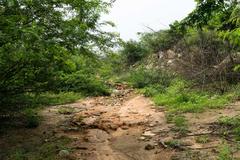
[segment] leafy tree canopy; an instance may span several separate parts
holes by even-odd
[[[106,22],[100,22],[99,20],[102,13],[106,13],[112,2],[97,0],[13,0],[1,0],[0,3],[0,96],[11,94],[49,90],[54,88],[57,80],[61,79],[62,75],[70,74],[77,71],[79,67],[73,55],[85,55],[94,57],[99,52],[107,49],[113,45],[114,34],[103,32],[100,26],[112,23]]]

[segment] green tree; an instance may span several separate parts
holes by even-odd
[[[78,71],[77,62],[73,60],[76,55],[86,55],[92,57],[96,57],[95,53],[104,50],[113,45],[112,41],[114,34],[104,32],[100,29],[102,25],[111,24],[107,22],[101,23],[99,20],[102,13],[108,10],[112,3],[100,0],[18,0],[1,0],[0,3],[0,97],[28,92],[38,92],[55,89],[58,80],[62,79],[63,75],[73,74]]]
[[[124,43],[123,46],[123,50],[122,48],[121,53],[125,62],[128,64],[126,65],[132,65],[141,60],[145,57],[146,57],[149,52],[149,50],[143,45],[139,42],[131,40],[129,41]]]

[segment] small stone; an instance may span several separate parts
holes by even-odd
[[[150,144],[148,144],[145,146],[145,150],[151,150],[155,149],[155,146]]]
[[[154,124],[149,124],[149,127],[154,127],[156,125]]]
[[[184,140],[186,141],[182,141],[182,145],[185,146],[191,146],[195,144],[193,142],[189,140]]]
[[[147,131],[151,131],[151,128],[147,128],[146,130],[145,128],[145,133]]]
[[[62,157],[66,157],[70,155],[70,152],[67,150],[62,150],[59,152],[59,156]]]
[[[146,137],[143,137],[143,136],[138,139],[143,141],[146,140]]]
[[[128,126],[122,126],[121,129],[126,130],[130,129],[129,128]]]
[[[145,133],[141,136],[148,137],[152,137],[156,135],[157,134],[155,134],[150,131],[145,131],[147,132],[143,132]]]
[[[81,123],[85,125],[90,126],[95,124],[97,120],[97,117],[95,116],[94,116],[87,118],[83,119]]]

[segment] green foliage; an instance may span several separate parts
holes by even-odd
[[[238,140],[240,140],[240,117],[238,116],[234,117],[221,117],[218,121],[218,123],[221,129],[221,133],[225,136],[235,135],[233,136]]]
[[[227,40],[233,45],[237,47],[240,43],[239,42],[239,30],[240,14],[239,4],[238,0],[231,0],[233,1],[225,0],[214,0],[208,1],[199,0],[197,3],[196,9],[191,13],[182,21],[181,21],[180,25],[185,26],[185,28],[190,27],[201,29],[206,28],[212,30],[218,31],[220,36],[221,37],[225,40]]]
[[[78,93],[70,92],[61,92],[57,93],[49,92],[43,92],[45,93],[38,94],[28,93],[24,94],[16,95],[15,96],[10,98],[8,97],[5,99],[0,102],[2,102],[1,105],[2,107],[0,111],[2,113],[7,113],[11,112],[11,111],[15,113],[15,112],[24,110],[30,108],[30,109],[34,109],[39,107],[43,107],[52,105],[56,105],[70,103],[80,99],[84,96],[83,95]],[[18,104],[17,108],[16,105],[16,104]]]
[[[108,88],[100,78],[95,76],[88,73],[86,73],[76,72],[76,73],[69,75],[67,75],[63,76],[59,82],[60,82],[60,87],[59,85],[60,91],[69,92],[69,91],[80,92],[86,95],[90,95],[94,96],[101,95],[109,95],[110,93],[109,89]]]
[[[155,69],[151,68],[152,69],[147,69],[142,66],[141,66],[137,68],[131,71],[130,70],[130,75],[127,79],[133,87],[138,88],[150,87],[154,85],[154,87],[157,86],[156,88],[162,89],[165,88],[169,86],[174,75],[165,71],[159,69]]]
[[[182,144],[182,142],[178,140],[172,140],[165,142],[166,145],[171,148],[175,148],[175,149],[180,147]]]
[[[240,65],[236,65],[234,68],[235,73],[236,72],[239,72],[240,70]]]
[[[27,128],[35,128],[39,126],[40,122],[40,118],[38,114],[35,110],[29,109],[28,109],[24,111],[24,116],[26,120],[25,125]]]
[[[41,1],[37,0],[33,1],[21,0],[4,0],[0,2],[0,93],[0,97],[11,98],[19,94],[29,93],[38,93],[48,91],[72,91],[83,92],[87,94],[92,93],[95,95],[104,92],[106,95],[106,90],[101,87],[102,83],[97,77],[98,67],[94,64],[100,59],[97,55],[104,51],[106,51],[115,44],[114,42],[115,34],[100,31],[101,26],[111,24],[108,22],[100,22],[100,15],[104,12],[111,6],[110,2],[99,0],[90,0],[68,1],[64,0],[50,1],[45,0]],[[89,65],[85,65],[87,61]],[[82,85],[80,86],[72,86],[74,85]]]
[[[140,90],[140,94],[141,92],[144,96],[148,97],[152,97],[157,94],[162,93],[164,93],[166,89],[166,86],[162,86],[161,84],[154,84],[156,85],[151,85],[143,88],[141,89]]]
[[[197,143],[205,144],[209,142],[210,141],[209,136],[205,135],[203,135],[196,138],[196,140]]]
[[[172,48],[173,44],[174,46],[178,40],[181,39],[182,35],[179,30],[178,32],[177,29],[172,27],[172,29],[170,30],[161,30],[157,32],[143,33],[141,33],[141,37],[140,38],[142,45],[146,46],[152,53],[156,53],[160,51],[165,51]]]
[[[218,158],[217,160],[234,160],[234,158],[233,158],[231,149],[229,145],[225,143],[224,143],[219,147],[219,151]]]
[[[115,53],[108,53],[105,57],[101,59],[101,64],[99,72],[101,75],[101,76],[104,80],[108,80],[113,78],[117,76],[119,77],[119,74],[123,74],[121,73],[124,72],[122,58],[121,54]]]
[[[182,135],[184,135],[188,132],[188,128],[187,121],[184,116],[176,116],[173,118],[173,122],[175,126],[173,129],[175,131]]]
[[[172,112],[168,112],[166,115],[167,124],[168,123],[174,124],[174,127],[171,129],[176,132],[177,132],[181,135],[185,135],[188,131],[188,124],[186,118],[183,116]]]
[[[147,56],[149,51],[142,44],[138,42],[134,41],[130,40],[132,41],[129,41],[123,44],[123,48],[120,52],[123,58],[123,62],[124,60],[125,62],[128,66],[132,65],[141,60]]]
[[[221,95],[212,95],[208,93],[191,90],[190,91],[189,86],[186,81],[179,80],[175,80],[167,89],[165,93],[154,95],[153,99],[156,104],[157,105],[162,106],[167,106],[170,112],[201,112],[205,110],[207,108],[217,108],[222,107],[229,103],[233,97],[231,94]]]
[[[239,63],[239,57],[230,44],[226,41],[224,41],[219,37],[218,32],[210,30],[204,29],[202,31],[198,31],[195,29],[191,29],[184,37],[176,46],[176,52],[182,55],[176,62],[178,66],[175,70],[186,79],[192,80],[195,84],[204,88],[209,88],[209,90],[213,90],[218,91],[223,93],[229,88],[230,84],[236,84],[239,80],[238,72],[233,73],[233,67]],[[237,58],[231,58],[235,56]],[[227,85],[220,85],[225,84]]]
[[[51,139],[51,141],[42,144],[38,144],[37,143],[38,147],[34,146],[26,146],[22,148],[19,148],[9,151],[8,155],[10,155],[5,159],[8,160],[24,160],[28,159],[35,160],[53,160],[62,159],[58,157],[58,152],[62,150],[70,150],[65,146],[71,142],[71,139],[70,139],[66,137],[59,137],[61,138],[57,138]],[[32,148],[27,148],[30,147]]]

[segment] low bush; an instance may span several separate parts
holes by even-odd
[[[106,84],[98,77],[88,73],[84,73],[76,72],[76,73],[69,75],[63,76],[59,84],[59,87],[60,91],[69,92],[69,91],[78,92],[88,96],[90,95],[92,96],[105,95],[109,95],[110,93],[110,91]]]
[[[141,92],[144,96],[148,97],[151,97],[155,95],[160,93],[164,93],[166,88],[167,87],[165,87],[161,85],[150,85],[152,86],[145,87],[141,89],[140,90],[140,94]]]
[[[156,105],[161,106],[166,106],[170,112],[177,112],[181,113],[188,112],[201,112],[208,108],[212,109],[224,107],[224,106],[240,96],[239,88],[240,86],[236,86],[232,87],[234,89],[229,89],[227,93],[222,94],[215,92],[210,92],[201,90],[197,88],[192,88],[193,84],[189,81],[184,80],[180,78],[176,78],[175,75],[168,72],[163,71],[159,69],[147,69],[141,66],[131,71],[126,79],[134,88],[139,88],[141,93],[148,97],[152,97],[152,98]]]
[[[195,139],[197,143],[204,144],[208,143],[209,141],[210,143],[210,139],[208,135],[202,135],[198,137],[195,138],[197,139]]]
[[[142,88],[146,87],[153,88],[163,89],[169,86],[174,76],[174,75],[165,71],[158,69],[152,69],[154,68],[148,69],[141,66],[140,67],[131,71],[129,76],[127,79],[131,85],[135,88]]]
[[[31,109],[28,109],[24,111],[25,123],[26,128],[35,128],[39,126],[40,122],[40,117],[36,111]]]
[[[31,93],[27,93],[15,96],[9,99],[9,96],[6,100],[2,101],[1,100],[0,117],[0,132],[4,133],[4,131],[8,128],[22,127],[33,128],[37,127],[40,123],[41,119],[38,114],[39,109],[46,106],[63,104],[70,103],[71,103],[82,98],[82,94],[71,92],[62,92],[56,93],[50,92],[46,92],[44,93],[35,94]]]
[[[228,144],[224,143],[219,147],[219,153],[217,159],[218,160],[234,160],[231,148]]]
[[[239,141],[240,139],[240,116],[235,116],[237,117],[221,117],[218,121],[219,128],[222,135],[227,136],[232,136],[237,140]]]
[[[31,93],[28,93],[17,95],[14,96],[6,99],[1,99],[0,104],[2,106],[0,109],[0,113],[12,112],[26,110],[24,109],[30,108],[32,109],[44,106],[55,105],[64,104],[73,102],[82,98],[84,96],[80,93],[70,92],[60,92],[56,93],[52,92],[45,92],[41,93],[35,94]]]
[[[217,90],[220,92],[224,93],[228,88],[231,84],[235,84],[239,82],[239,73],[238,66],[240,58],[236,51],[233,50],[231,45],[229,45],[229,42],[224,41],[219,37],[217,32],[213,31],[205,30],[201,31],[193,30],[184,36],[186,37],[178,42],[175,47],[174,52],[180,55],[177,60],[175,65],[177,66],[174,70],[185,78],[193,81],[199,86],[207,88],[211,90]]]
[[[173,118],[173,122],[175,126],[173,129],[173,131],[175,131],[182,135],[185,135],[188,131],[188,126],[186,118],[183,116],[178,116],[180,115],[176,116]]]
[[[63,136],[63,137],[56,138],[52,138],[50,141],[43,143],[39,143],[42,142],[38,139],[37,139],[29,145],[22,147],[17,147],[17,146],[11,150],[10,150],[5,153],[6,155],[6,160],[54,160],[67,159],[71,159],[67,157],[60,157],[58,154],[61,150],[65,150],[71,153],[71,149],[67,147],[68,144],[72,142],[72,140],[68,138]]]
[[[166,90],[166,92],[154,95],[153,99],[156,104],[157,105],[162,106],[162,105],[167,107],[171,112],[201,112],[205,110],[203,109],[210,108],[217,108],[222,107],[230,102],[234,97],[234,95],[232,94],[218,95],[196,90],[188,89],[190,88],[189,84],[185,81],[181,80],[174,80],[171,84]]]
[[[127,42],[123,44],[123,48],[120,52],[122,56],[123,60],[127,65],[128,66],[130,66],[134,64],[139,61],[140,61],[148,55],[149,51],[146,47],[139,42],[130,40],[130,41]]]

